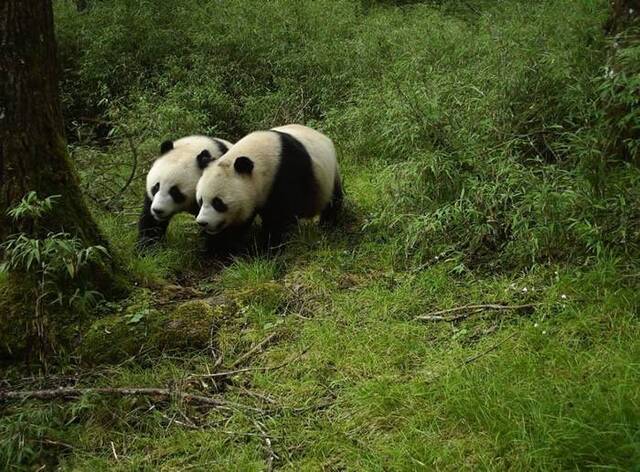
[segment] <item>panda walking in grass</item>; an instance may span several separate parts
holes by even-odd
[[[165,234],[170,220],[178,212],[188,212],[194,215],[198,214],[198,207],[196,203],[196,186],[198,181],[207,165],[221,156],[233,145],[229,142],[221,139],[195,135],[182,138],[175,141],[166,141],[161,144],[160,151],[160,157],[156,159],[147,175],[143,210],[138,223],[138,248],[144,248],[159,241]]]
[[[239,234],[248,228],[257,214],[261,217],[265,242],[272,247],[280,244],[284,233],[298,218],[312,218],[320,214],[320,223],[335,224],[343,199],[341,180],[334,145],[328,137],[317,131],[302,125],[292,124],[265,131],[252,132],[233,145],[223,157],[209,163],[197,184],[196,197],[200,209],[196,220],[206,233],[220,241],[237,240]]]

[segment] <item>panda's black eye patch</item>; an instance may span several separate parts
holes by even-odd
[[[151,192],[153,196],[154,195],[158,192],[160,187],[160,183],[158,182],[151,188]]]
[[[186,200],[186,196],[182,193],[176,185],[175,185],[170,188],[169,193],[173,199],[176,203],[181,203],[185,201]]]
[[[228,208],[226,204],[218,197],[215,197],[212,201],[212,205],[215,210],[219,212],[226,212]]]
[[[198,201],[198,205],[200,208],[201,206],[202,208],[203,200],[201,197]]]

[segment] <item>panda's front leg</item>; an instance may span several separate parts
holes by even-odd
[[[244,248],[247,230],[250,224],[247,224],[237,227],[226,228],[223,232],[213,235],[204,233],[205,241],[205,248],[207,255],[217,258],[225,259],[241,253]]]
[[[169,221],[158,221],[151,215],[151,199],[145,194],[143,209],[138,224],[138,236],[137,247],[141,250],[159,242],[166,233]]]
[[[290,229],[296,222],[295,216],[285,215],[265,215],[261,215],[262,221],[262,244],[264,248],[268,250],[277,249],[282,245],[285,236]]]

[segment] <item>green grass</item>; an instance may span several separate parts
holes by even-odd
[[[20,365],[5,369],[11,388],[43,388],[76,383],[80,386],[150,386],[179,388],[192,393],[215,395],[261,411],[238,408],[228,412],[145,398],[88,396],[74,402],[18,402],[0,406],[0,467],[18,470],[46,465],[64,470],[266,470],[269,454],[263,434],[271,438],[276,470],[634,470],[640,462],[640,340],[638,277],[640,174],[629,158],[612,152],[611,116],[599,113],[604,95],[615,94],[611,102],[626,102],[602,75],[607,53],[601,27],[607,13],[606,1],[469,2],[245,1],[185,2],[96,2],[80,15],[69,1],[56,2],[56,21],[65,77],[62,88],[67,124],[84,115],[111,120],[111,136],[93,124],[74,127],[71,140],[75,160],[104,232],[147,298],[161,311],[189,298],[221,297],[234,307],[218,326],[214,341],[224,370],[270,334],[276,336],[243,365],[281,368],[238,373],[222,384],[196,377],[211,371],[215,362],[209,350],[135,356],[120,364],[86,368],[70,353],[49,376],[26,377]],[[306,122],[327,132],[337,144],[347,194],[346,211],[338,228],[326,231],[309,222],[298,226],[280,253],[243,255],[226,264],[201,257],[201,240],[190,216],[172,222],[166,243],[143,257],[133,250],[143,178],[118,195],[128,173],[130,135],[145,170],[163,138],[203,132],[237,140],[244,132],[292,121]],[[476,313],[458,322],[422,322],[414,318],[441,309],[477,303],[536,304],[531,310]],[[109,314],[121,308],[106,303],[100,310]]]

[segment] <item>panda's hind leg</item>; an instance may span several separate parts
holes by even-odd
[[[339,214],[343,206],[343,200],[344,198],[340,176],[336,175],[332,197],[330,201],[323,210],[320,216],[320,225],[336,226]]]

